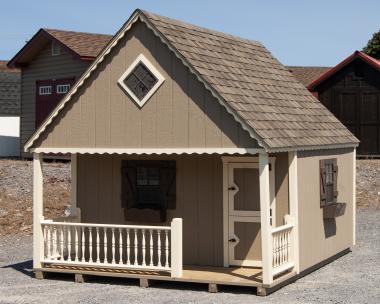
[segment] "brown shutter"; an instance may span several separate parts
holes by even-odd
[[[334,203],[337,203],[338,190],[337,189],[337,180],[338,172],[337,159],[334,159],[333,162],[333,182],[334,198]]]
[[[160,185],[162,200],[164,203],[164,208],[171,209],[176,209],[176,161],[164,161],[160,170]]]
[[[324,160],[320,160],[320,207],[324,207],[326,204],[326,175],[325,162]]]
[[[136,189],[136,175],[137,177],[136,166],[131,162],[125,161],[122,161],[121,176],[122,174],[121,183],[122,181],[121,190],[121,204],[122,208],[131,208],[136,205],[136,194],[137,196]]]

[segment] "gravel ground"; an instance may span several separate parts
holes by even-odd
[[[254,289],[229,287],[216,294],[208,293],[206,285],[198,285],[160,282],[150,288],[145,289],[137,286],[138,281],[125,279],[95,278],[86,284],[78,284],[73,282],[73,275],[57,275],[47,280],[35,280],[31,271],[32,264],[31,259],[32,241],[30,236],[4,236],[0,238],[0,303],[249,303],[356,303],[380,303],[380,210],[360,210],[357,217],[358,223],[357,244],[353,251],[328,265],[264,298],[256,296]]]

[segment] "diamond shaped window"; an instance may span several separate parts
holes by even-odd
[[[152,64],[141,54],[132,64],[127,70],[120,78],[118,82],[121,87],[127,92],[141,108],[145,103],[159,87],[165,79],[162,76]]]

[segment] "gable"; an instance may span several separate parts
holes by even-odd
[[[138,20],[98,66],[68,103],[58,114],[48,126],[33,146],[44,148],[64,147],[87,148],[200,148],[204,147],[221,148],[255,148],[259,146],[250,136],[219,103],[203,85],[161,41],[144,23]],[[141,108],[119,87],[117,81],[130,65],[140,54],[144,55],[164,77],[165,81]]]

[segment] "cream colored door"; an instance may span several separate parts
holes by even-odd
[[[228,163],[228,246],[229,264],[232,265],[258,267],[262,266],[261,249],[261,233],[260,210],[259,177],[259,172],[258,163]]]

